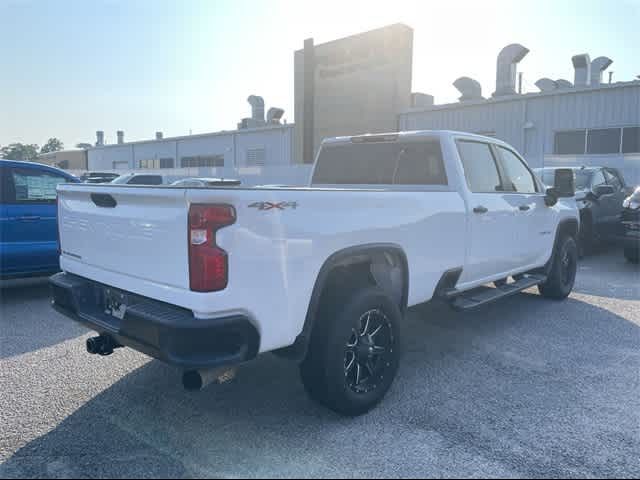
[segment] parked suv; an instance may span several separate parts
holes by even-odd
[[[621,216],[623,231],[624,253],[626,259],[630,262],[636,264],[640,262],[640,187],[637,187],[632,195],[625,199]]]
[[[0,278],[7,278],[45,275],[59,271],[56,196],[56,186],[61,183],[79,183],[77,178],[61,170],[37,163],[20,161],[0,160]]]
[[[579,246],[582,253],[588,253],[597,242],[613,238],[620,234],[619,222],[620,206],[628,194],[628,190],[623,177],[617,169],[606,167],[581,167],[573,169],[575,176],[576,201],[580,212],[581,226],[579,236]],[[554,180],[554,174],[558,167],[546,168],[535,170],[545,185],[552,185]]]

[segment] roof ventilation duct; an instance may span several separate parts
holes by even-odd
[[[156,141],[157,140],[162,140],[163,138],[163,132],[159,131],[158,130],[155,134]]]
[[[573,84],[569,81],[564,79],[558,79],[557,81],[556,79],[557,88],[560,89],[568,89],[573,88]]]
[[[413,92],[411,95],[411,108],[423,108],[430,107],[434,105],[434,97],[428,94],[417,92]]]
[[[284,114],[284,109],[276,107],[273,107],[268,110],[267,115],[267,123],[270,124],[280,124],[281,119]]]
[[[535,84],[536,87],[542,92],[547,92],[551,91],[559,89],[558,88],[558,83],[548,78],[540,78]]]
[[[603,73],[613,62],[610,58],[602,56],[595,59],[591,62],[591,75],[590,80],[591,86],[597,86],[601,85],[602,81]]]
[[[104,144],[104,131],[96,131],[96,146],[103,146]]]
[[[462,95],[459,99],[461,102],[477,100],[482,100],[482,89],[481,84],[477,81],[469,77],[461,77],[452,83],[456,87]]]
[[[262,97],[254,95],[250,95],[247,100],[250,105],[251,105],[252,109],[252,116],[251,118],[257,122],[265,123],[264,100]]]
[[[585,87],[590,85],[591,75],[591,63],[590,58],[588,54],[580,54],[572,57],[572,62],[575,70],[574,85],[577,87]]]
[[[492,94],[496,97],[516,94],[516,84],[517,64],[529,53],[528,49],[519,44],[512,44],[505,47],[498,56],[497,62],[496,85],[496,91]]]
[[[122,144],[124,143],[124,131],[119,130],[118,132],[117,130],[117,144],[121,145]]]

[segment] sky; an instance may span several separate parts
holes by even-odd
[[[310,1],[253,0],[0,0],[0,146],[15,142],[44,144],[49,137],[59,137],[69,148],[80,142],[95,142],[95,130],[105,130],[107,143],[115,143],[116,130],[124,130],[126,141],[152,138],[156,131],[164,131],[165,137],[235,129],[239,119],[249,116],[248,94],[263,95],[267,109],[273,106],[285,108],[284,118],[293,123],[293,51],[302,47],[305,38],[313,37],[316,44],[399,22],[414,27],[413,90],[433,94],[438,104],[456,101],[459,93],[451,83],[463,74],[481,82],[484,97],[495,91],[496,54],[509,43],[520,43],[531,50],[518,67],[524,74],[524,92],[536,92],[535,81],[542,77],[573,79],[572,55],[589,52],[592,59],[603,54],[613,59],[614,81],[629,81],[640,75],[640,0],[528,1],[463,1],[395,0],[377,1],[323,0]]]

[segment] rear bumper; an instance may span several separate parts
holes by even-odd
[[[212,319],[197,319],[191,311],[129,292],[117,290],[102,284],[69,273],[59,273],[50,278],[53,299],[52,304],[57,311],[99,333],[113,338],[119,345],[127,346],[172,365],[186,369],[204,369],[237,364],[256,358],[260,342],[258,332],[245,316],[236,315]],[[113,298],[115,294],[127,307],[121,320],[110,314],[108,298]]]

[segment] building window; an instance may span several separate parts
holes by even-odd
[[[264,148],[255,148],[253,149],[248,149],[246,153],[246,166],[264,166],[265,164],[266,153]]]
[[[161,169],[168,168],[173,168],[174,166],[174,159],[172,158],[161,158],[160,161],[160,167]]]
[[[181,165],[183,168],[194,167],[224,167],[224,155],[202,155],[198,156],[187,156],[181,158]]]
[[[141,159],[139,162],[139,168],[144,169],[153,169],[170,168],[174,168],[174,158],[162,158],[160,159]]]
[[[555,132],[555,139],[554,154],[564,155],[566,154],[583,155],[585,152],[585,148],[586,130],[579,130],[575,131]]]
[[[588,131],[587,138],[587,154],[609,154],[620,153],[621,128],[610,128],[608,129],[592,129]]]
[[[622,153],[640,153],[640,127],[628,127],[623,129],[622,148]]]

